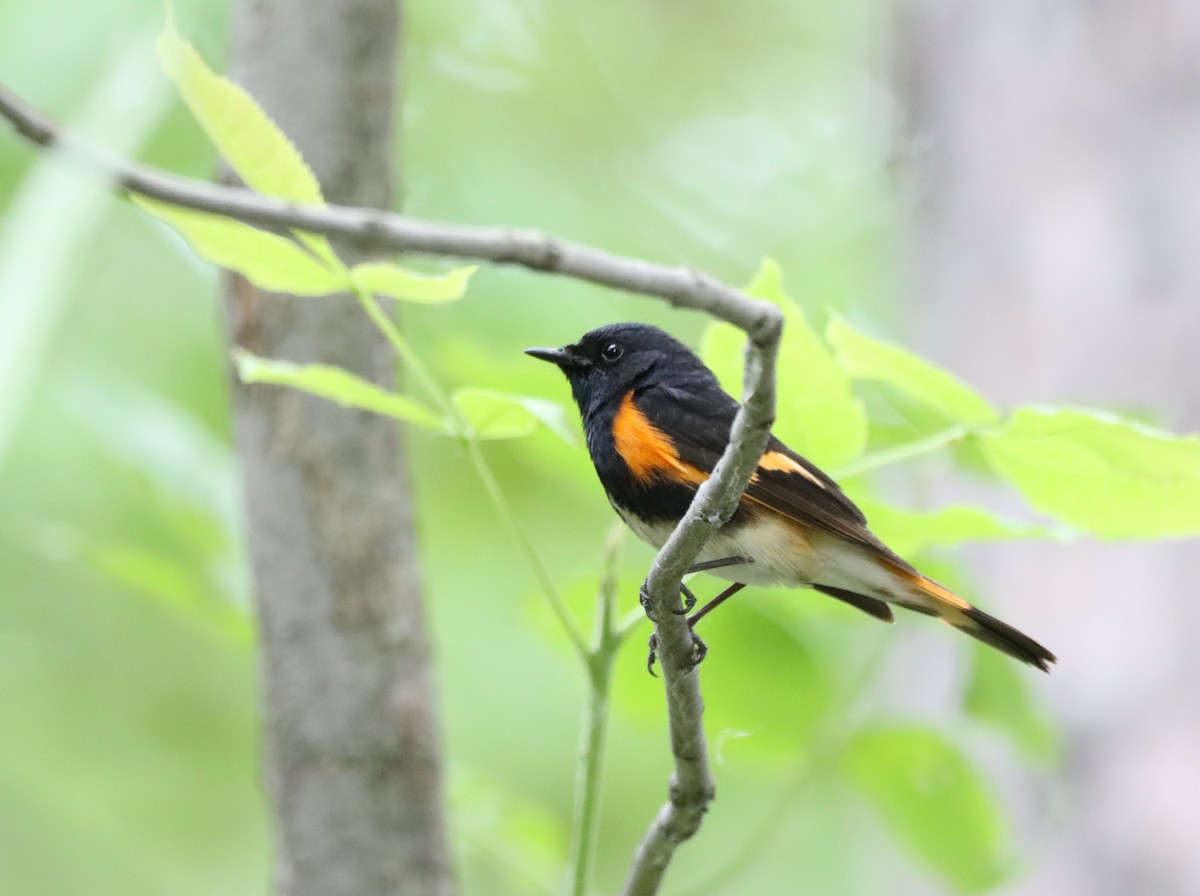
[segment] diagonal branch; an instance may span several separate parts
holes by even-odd
[[[301,230],[326,235],[365,252],[415,253],[520,265],[536,271],[563,275],[620,290],[666,299],[674,305],[707,312],[746,331],[756,343],[765,346],[781,324],[778,312],[768,303],[751,299],[740,291],[694,269],[668,266],[616,255],[526,229],[458,225],[419,219],[376,209],[336,205],[300,206],[246,190],[182,177],[113,156],[60,130],[54,123],[0,84],[0,112],[21,136],[42,147],[55,150],[129,192],[195,210],[224,215],[255,226]]]
[[[765,447],[774,418],[775,362],[783,320],[777,309],[699,271],[620,256],[530,230],[459,225],[423,220],[375,209],[334,205],[298,206],[249,191],[181,177],[115,157],[68,134],[0,84],[0,112],[27,141],[56,152],[127,191],[192,209],[223,215],[257,226],[322,234],[363,251],[426,254],[517,265],[661,299],[678,306],[705,312],[740,328],[748,334],[743,405],[734,422],[730,444],[710,479],[701,486],[691,507],[653,563],[646,582],[657,622],[658,650],[664,676],[674,768],[667,800],[636,851],[624,892],[628,896],[645,896],[656,892],[677,846],[696,832],[715,791],[702,724],[703,704],[696,670],[689,666],[693,643],[685,619],[669,611],[677,605],[680,579],[708,540],[732,514]]]

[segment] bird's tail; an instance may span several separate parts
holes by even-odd
[[[1056,662],[1056,657],[1038,642],[1009,625],[983,612],[936,582],[904,565],[893,564],[889,561],[885,564],[891,572],[905,583],[907,593],[904,598],[897,597],[896,602],[903,606],[938,618],[972,637],[1017,659],[1045,671],[1049,671],[1049,664]]]

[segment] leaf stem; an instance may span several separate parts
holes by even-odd
[[[425,390],[461,433],[467,426],[446,394],[409,344],[394,322],[383,310],[373,295],[367,291],[355,286],[354,293],[363,309],[376,327],[394,349],[405,365],[416,377]]]
[[[907,460],[961,440],[972,434],[973,428],[964,424],[958,424],[920,439],[890,448],[864,455],[843,465],[833,474],[833,478],[840,481]]]
[[[586,659],[588,652],[583,636],[527,535],[517,522],[470,426],[420,359],[394,322],[382,309],[371,293],[356,287],[354,292],[364,310],[401,359],[447,416],[447,421],[464,446],[469,459],[504,524],[533,573],[578,655]]]
[[[469,436],[462,437],[469,458],[503,523],[510,533],[535,576],[553,611],[565,630],[577,654],[586,660],[589,654],[583,635],[526,533],[517,522],[493,472],[484,457],[479,441]]]

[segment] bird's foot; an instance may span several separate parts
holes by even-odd
[[[693,669],[701,663],[706,657],[708,650],[706,643],[693,631],[689,620],[689,632],[692,638],[691,653],[687,661],[686,671]],[[653,668],[657,659],[658,643],[657,631],[651,635],[648,643],[649,651],[647,661],[647,671],[656,678]]]
[[[695,607],[697,600],[693,593],[686,586],[681,583],[680,588],[680,593],[683,600],[683,606],[679,609],[671,609],[671,612],[677,615],[687,615]],[[645,580],[639,588],[639,601],[647,617],[653,622],[658,622],[652,611],[653,603]]]
[[[639,601],[646,615],[653,623],[658,623],[652,611],[652,600],[648,588],[647,582],[643,581],[639,590]]]
[[[683,604],[682,608],[672,608],[671,612],[676,615],[681,615],[685,616],[690,613],[697,603],[697,599],[687,586],[680,583],[680,593],[683,600]]]

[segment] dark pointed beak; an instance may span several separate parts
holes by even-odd
[[[573,346],[566,346],[561,348],[529,348],[525,350],[525,354],[554,364],[564,370],[576,369],[589,365],[587,359],[576,353]]]

